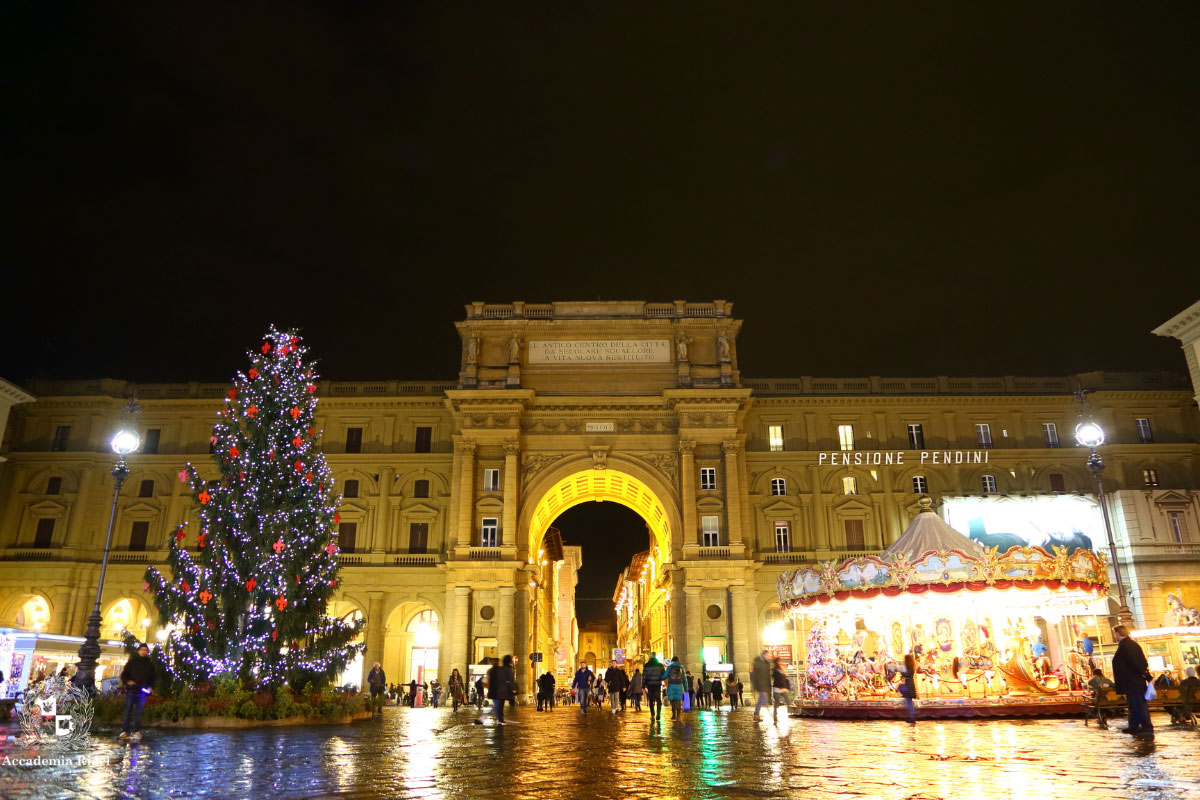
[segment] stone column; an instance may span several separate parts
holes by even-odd
[[[882,507],[882,512],[878,516],[878,520],[880,539],[880,549],[886,549],[898,537],[904,526],[897,529],[894,523],[895,500],[893,487],[894,479],[893,469],[884,466],[880,473],[884,487],[884,503]]]
[[[762,621],[758,612],[758,589],[753,586],[746,586],[743,595],[747,623],[749,662],[738,665],[739,672],[744,671],[747,676],[753,659],[761,650],[761,633]],[[748,682],[744,677],[743,682]]]
[[[736,438],[723,441],[725,476],[726,513],[729,531],[728,540],[732,556],[739,558],[744,556],[742,516],[742,503],[741,480],[738,455],[742,445]]]
[[[62,590],[53,594],[51,598],[52,609],[48,632],[65,635],[72,635],[76,633],[72,628],[71,610],[73,594],[70,590]],[[129,626],[131,630],[139,630],[135,627],[138,620],[134,620]],[[81,630],[87,626],[82,625]]]
[[[684,647],[680,647],[677,640],[677,650],[683,650],[672,655],[678,655],[685,667],[691,671],[694,676],[701,674],[702,661],[701,656],[701,648],[703,640],[703,610],[701,606],[700,586],[684,586],[686,623],[686,634]]]
[[[732,662],[736,671],[748,677],[751,660],[749,626],[753,620],[748,618],[746,596],[750,592],[746,586],[735,586],[730,589],[730,602],[728,611],[731,615],[733,634],[731,651]]]
[[[505,654],[514,654],[515,640],[516,589],[512,586],[501,586],[498,591],[499,596],[497,646],[498,644],[498,656],[502,659]]]
[[[681,489],[682,517],[684,530],[681,543],[683,546],[699,544],[699,533],[697,523],[695,496],[696,484],[694,464],[694,456],[695,442],[691,440],[680,439],[679,448],[681,456]]]
[[[475,545],[474,531],[475,469],[475,457],[476,443],[472,441],[461,441],[459,445],[460,461],[460,471],[458,521],[458,530],[457,541],[460,546]]]
[[[372,551],[376,553],[383,553],[393,548],[391,537],[390,493],[391,489],[393,467],[385,466],[380,469],[379,477],[378,506],[376,517],[377,521]]]
[[[508,547],[517,546],[517,507],[519,500],[518,494],[519,458],[520,447],[518,442],[512,441],[504,443],[505,453],[505,461],[503,481],[503,507],[501,527],[501,545]],[[531,553],[530,558],[536,555]]]
[[[678,655],[684,660],[688,648],[687,617],[685,583],[685,575],[682,569],[676,569],[671,574],[671,616],[668,621],[669,627],[667,644],[669,651],[662,654],[664,663],[674,655]]]
[[[456,586],[447,591],[448,601],[452,593],[454,597],[454,611],[450,621],[450,639],[448,643],[451,656],[451,669],[458,668],[465,681],[467,674],[467,666],[472,656],[470,649],[470,628],[469,624],[472,602],[470,586]]]
[[[22,544],[19,537],[20,513],[24,504],[20,502],[21,493],[26,487],[27,469],[23,467],[18,467],[13,470],[6,494],[0,506],[4,509],[2,517],[2,530],[0,530],[0,542],[9,546],[16,546]]]
[[[531,671],[529,659],[530,652],[538,649],[534,629],[536,624],[531,615],[531,606],[533,602],[531,595],[536,589],[531,590],[527,585],[523,584],[516,589],[513,602],[514,610],[514,619],[513,648],[510,652],[519,659],[514,672],[518,698],[530,690],[531,683],[530,679]],[[538,614],[545,614],[545,609],[539,601]]]
[[[383,614],[384,596],[382,592],[370,592],[369,597],[365,637],[365,647],[360,687],[366,687],[367,675],[376,661],[383,663],[384,646],[386,631],[385,631]]]

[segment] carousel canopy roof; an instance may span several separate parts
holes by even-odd
[[[982,555],[982,549],[979,544],[960,533],[926,507],[913,520],[899,539],[884,551],[883,556],[892,556],[907,555],[910,561],[916,561],[925,553],[931,551],[957,550],[969,555]]]

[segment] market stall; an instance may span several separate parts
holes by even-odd
[[[0,692],[4,698],[19,696],[31,684],[37,684],[46,677],[60,674],[65,666],[73,666],[79,662],[78,652],[85,639],[77,637],[4,628],[0,632],[0,670],[5,676]],[[120,641],[101,641],[101,654],[96,671],[97,684],[103,687],[105,681],[115,682],[128,658]]]
[[[777,582],[781,608],[795,617],[808,651],[796,707],[803,716],[893,717],[905,714],[898,690],[907,659],[916,676],[918,717],[940,717],[1081,713],[1084,696],[1077,676],[1090,670],[1088,655],[1080,650],[1075,634],[1081,622],[1103,614],[1107,596],[1107,570],[1102,556],[1088,549],[1013,547],[1002,553],[964,537],[932,512],[926,499],[924,507],[897,542],[880,555],[800,567],[782,574]]]

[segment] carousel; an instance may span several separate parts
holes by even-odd
[[[782,574],[777,581],[781,610],[792,615],[796,631],[808,647],[795,709],[802,716],[873,718],[904,717],[905,711],[898,689],[907,662],[915,671],[917,717],[1013,716],[1082,713],[1085,696],[1083,689],[1092,667],[1090,641],[1076,636],[1085,624],[1107,614],[1108,572],[1103,556],[1087,549],[1012,547],[1002,554],[962,535],[932,512],[928,498],[921,498],[922,509],[901,537],[882,554],[800,567]]]

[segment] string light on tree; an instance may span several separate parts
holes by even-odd
[[[247,354],[252,366],[237,376],[213,428],[213,457],[219,477],[205,481],[190,462],[179,476],[195,500],[200,530],[195,553],[186,550],[183,527],[170,542],[167,576],[152,566],[145,574],[162,622],[172,622],[173,672],[191,684],[229,674],[264,686],[322,684],[336,677],[363,647],[352,643],[363,624],[328,618],[325,611],[338,581],[336,510],[340,498],[332,494],[333,480],[314,433],[313,419],[317,404],[312,363],[305,363],[306,349],[295,332],[271,328],[260,348]],[[276,460],[279,449],[290,455]]]

